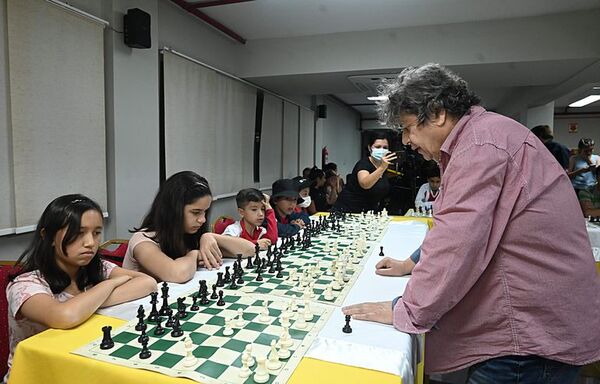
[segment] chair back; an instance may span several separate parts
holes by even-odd
[[[9,354],[9,343],[8,320],[8,304],[6,294],[6,288],[8,284],[8,277],[10,273],[14,271],[14,267],[10,265],[0,266],[0,288],[1,292],[0,297],[0,381],[4,376],[8,370],[7,362]]]
[[[121,267],[128,247],[128,240],[122,239],[114,239],[106,242],[100,245],[98,252],[103,259],[113,263]]]
[[[219,216],[215,221],[212,227],[212,232],[218,234],[222,234],[227,227],[231,224],[235,223],[235,219],[229,216]]]

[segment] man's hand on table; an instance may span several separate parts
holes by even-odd
[[[376,264],[376,269],[375,273],[379,275],[386,276],[403,276],[411,273],[415,265],[415,264],[410,258],[405,260],[399,260],[393,259],[389,257],[384,257],[380,262]]]
[[[353,319],[371,321],[386,324],[393,324],[393,316],[392,303],[390,300],[385,302],[371,302],[352,305],[342,308],[344,315],[351,315]]]

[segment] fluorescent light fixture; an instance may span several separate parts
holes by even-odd
[[[569,104],[569,107],[576,107],[574,108],[582,107],[600,100],[600,95],[590,95],[586,97],[573,103]]]
[[[388,97],[384,95],[379,95],[381,96],[368,96],[367,99],[371,101],[384,101],[388,100]]]

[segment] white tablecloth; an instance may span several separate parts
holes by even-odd
[[[600,223],[595,224],[589,223],[586,219],[586,225],[588,234],[592,248],[594,256],[596,262],[600,262]]]
[[[404,384],[412,384],[414,376],[415,346],[410,335],[397,331],[392,326],[354,320],[351,325],[353,329],[352,334],[345,334],[341,330],[345,323],[341,308],[337,308],[305,356],[331,362],[386,372],[401,376]],[[354,286],[346,298],[343,305],[347,305],[370,301],[388,301],[402,294],[408,281],[408,277],[383,277],[374,273],[376,263],[381,259],[379,245],[383,245],[385,254],[396,259],[406,259],[422,242],[428,229],[426,224],[414,221],[390,222],[381,243],[374,248]],[[147,311],[151,310],[147,297],[138,300],[99,310],[98,313],[129,321],[136,317],[138,305],[143,305]],[[198,287],[198,281],[202,279],[210,281],[216,279],[216,271],[197,271],[192,280],[184,284],[170,283],[170,297],[177,297]],[[224,266],[233,265],[233,260],[226,260]]]

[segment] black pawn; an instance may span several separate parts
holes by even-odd
[[[142,359],[148,359],[150,356],[151,358],[151,352],[148,348],[148,339],[145,339],[142,343],[142,350],[140,351],[139,358]]]
[[[229,270],[230,270],[230,266],[226,266],[225,269],[225,273],[223,281],[225,283],[230,283],[231,281],[231,276]]]
[[[248,257],[247,259],[247,263],[245,268],[248,269],[253,268],[252,257]],[[257,245],[258,247],[258,244]]]
[[[224,286],[223,273],[224,272],[218,272],[217,274],[218,276],[216,284],[217,287],[222,287]]]
[[[154,329],[153,334],[157,336],[163,335],[165,332],[165,330],[161,323],[162,323],[162,318],[159,317],[157,321],[157,324],[155,328]]]
[[[101,328],[103,333],[103,338],[100,345],[100,349],[104,350],[113,348],[114,346],[114,342],[111,337],[111,333],[112,327],[110,326],[105,326]]]
[[[207,291],[203,291],[201,294],[200,299],[200,305],[207,305],[211,302],[208,299],[208,293]]]
[[[217,302],[217,306],[225,306],[225,302],[223,296],[223,291],[221,290],[219,290],[218,297],[219,295],[219,300]]]
[[[238,271],[238,277],[236,282],[238,285],[242,285],[244,284],[244,280],[243,275],[244,274],[240,273],[241,272],[241,268],[240,267],[240,271]]]
[[[137,331],[141,331],[144,324],[145,313],[143,305],[140,305],[137,312],[138,323],[136,324],[135,329]]]
[[[385,256],[384,254],[383,247],[384,246],[380,246],[380,251],[379,256]]]
[[[352,329],[350,325],[351,316],[350,315],[346,315],[345,318],[345,322],[346,322],[342,330],[345,333],[352,333]]]
[[[190,309],[193,311],[198,311],[199,309],[199,307],[197,303],[198,296],[197,295],[193,295],[192,297],[193,303],[192,301],[192,305]]]
[[[212,287],[212,293],[210,297],[210,299],[218,299],[217,289],[217,285],[215,284],[213,284]]]
[[[257,275],[255,279],[255,281],[263,281],[263,278],[261,274],[262,273],[262,269],[260,268],[258,268]]]
[[[173,337],[179,337],[183,335],[183,330],[182,332],[181,325],[179,319],[179,315],[177,314],[175,314],[174,319],[173,330],[172,328],[171,335]]]

